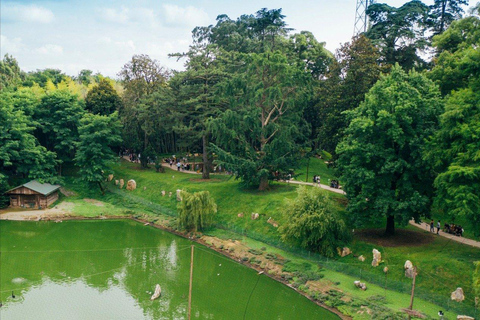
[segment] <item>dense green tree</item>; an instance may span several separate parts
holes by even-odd
[[[316,97],[317,101],[315,108],[318,125],[312,126],[316,129],[315,133],[318,144],[322,149],[334,154],[336,146],[343,137],[348,124],[344,111],[356,109],[365,98],[365,95],[380,77],[381,72],[387,70],[380,62],[380,56],[378,51],[373,45],[370,40],[363,35],[360,35],[352,39],[352,43],[346,43],[338,49],[335,56],[336,60],[332,62],[324,80],[321,81],[316,92]]]
[[[151,109],[149,104],[145,101],[151,101],[150,96],[156,92],[167,92],[163,90],[167,85],[167,80],[169,76],[169,71],[162,67],[158,61],[152,59],[147,55],[134,55],[131,61],[124,65],[119,75],[122,81],[124,87],[123,102],[123,106],[120,110],[120,116],[123,126],[123,139],[126,147],[142,155],[140,159],[142,167],[147,167],[147,155],[153,156],[154,152],[149,143],[149,128],[153,126],[146,124],[155,122],[155,119],[151,119],[148,113]],[[141,113],[142,117],[138,117]]]
[[[453,218],[463,216],[470,220],[475,234],[480,234],[480,121],[480,32],[478,28],[480,19],[472,16],[455,22],[442,34],[434,38],[435,42],[442,50],[430,75],[440,83],[443,93],[447,94],[445,112],[441,117],[440,129],[434,135],[425,156],[433,165],[438,175],[435,181],[436,193],[436,204]]]
[[[216,26],[203,27],[199,27],[194,30],[194,34],[198,32],[202,36],[198,39],[213,44],[226,51],[245,53],[254,52],[259,53],[268,51],[281,50],[286,42],[286,36],[291,29],[287,28],[287,24],[284,20],[285,16],[281,13],[282,9],[274,9],[270,10],[263,8],[255,13],[255,15],[242,15],[234,21],[230,19],[227,15],[218,15]]]
[[[460,19],[464,11],[462,7],[468,5],[469,0],[434,0],[434,4],[430,6],[430,17],[433,28],[433,34],[435,35],[443,33],[454,20]]]
[[[433,43],[440,55],[434,60],[435,66],[429,76],[439,84],[441,90],[444,95],[449,94],[452,90],[456,90],[467,87],[471,87],[474,91],[480,89],[480,51],[478,47],[480,44],[480,18],[471,16],[458,21],[454,21],[450,27],[442,34],[434,37]]]
[[[139,102],[132,106],[125,109],[123,119],[123,137],[125,145],[133,149],[141,154],[140,161],[143,168],[148,167],[147,158],[153,159],[157,153],[161,153],[174,152],[176,147],[176,139],[175,130],[179,123],[181,118],[178,111],[174,94],[171,88],[167,87],[161,87],[155,92],[142,98]]]
[[[31,118],[27,116],[21,109],[17,108],[6,99],[4,99],[5,93],[0,95],[0,177],[4,182],[4,186],[10,177],[16,176],[22,178],[33,178],[45,181],[53,182],[53,178],[55,170],[56,160],[55,153],[46,150],[44,147],[40,146],[33,134],[35,128],[32,124]]]
[[[382,77],[367,94],[365,101],[356,109],[348,113],[351,121],[344,138],[337,148],[339,169],[349,203],[347,208],[359,225],[368,221],[379,221],[386,218],[386,234],[395,233],[395,222],[405,226],[411,218],[418,220],[420,216],[428,214],[432,193],[433,175],[428,164],[422,157],[425,146],[425,141],[438,127],[438,117],[442,110],[440,94],[436,86],[424,76],[414,71],[407,74],[397,65],[392,70],[391,74]]]
[[[153,93],[160,87],[165,85],[167,80],[170,76],[170,72],[161,66],[159,62],[151,58],[147,55],[134,55],[130,61],[124,65],[118,75],[123,83],[125,89],[124,96],[126,106],[131,106],[145,96]]]
[[[116,91],[108,80],[104,78],[88,92],[85,101],[85,109],[90,112],[96,114],[104,115],[108,115],[120,109],[122,103],[121,99]]]
[[[288,53],[292,60],[296,61],[309,71],[310,71],[313,79],[319,80],[326,74],[329,66],[334,59],[334,55],[325,48],[325,42],[318,42],[312,33],[308,31],[300,31],[302,32],[292,35],[289,39],[289,49]]]
[[[93,81],[93,71],[91,70],[86,69],[82,69],[75,78],[75,80],[87,86]]]
[[[469,88],[454,92],[447,100],[445,112],[442,116],[440,130],[437,131],[429,149],[430,159],[434,160],[435,168],[439,173],[435,180],[436,196],[436,203],[453,218],[464,215],[471,223],[475,234],[480,236],[480,94],[474,92]]]
[[[286,56],[278,51],[259,54],[250,54],[244,56],[245,71],[232,78],[229,87],[225,89],[224,93],[229,99],[230,108],[220,117],[211,123],[215,139],[213,147],[218,156],[219,163],[235,173],[237,177],[250,184],[259,185],[259,190],[265,190],[268,186],[269,180],[274,179],[274,172],[279,171],[287,172],[298,162],[300,147],[305,143],[305,139],[307,126],[301,117],[305,103],[304,92],[304,84],[309,76],[304,70],[289,64]]]
[[[120,133],[121,125],[118,119],[118,115],[116,112],[110,115],[101,115],[86,113],[80,121],[80,125],[78,129],[79,135],[79,140],[75,143],[77,150],[75,157],[76,165],[80,168],[79,173],[82,180],[92,184],[98,185],[102,193],[105,194],[105,190],[103,183],[106,179],[106,173],[109,169],[108,163],[115,159],[115,154],[112,150],[112,147],[119,145],[121,141]]]
[[[56,69],[46,68],[48,69],[38,70],[34,72],[29,72],[26,77],[25,84],[27,86],[31,86],[35,83],[39,84],[44,89],[49,81],[55,85],[57,85],[63,81],[64,81],[70,78],[60,70]]]
[[[192,45],[187,53],[171,55],[181,58],[183,57],[187,58],[186,65],[186,71],[176,74],[174,81],[179,88],[179,98],[183,121],[182,131],[196,144],[201,141],[202,148],[200,150],[203,156],[203,164],[202,179],[209,179],[209,175],[211,160],[211,153],[209,149],[209,142],[211,133],[208,127],[208,123],[209,119],[217,117],[225,108],[225,104],[220,97],[221,83],[227,78],[227,74],[224,69],[224,65],[219,57],[220,53],[218,49],[214,46],[198,41]]]
[[[428,19],[429,7],[417,0],[413,0],[406,3],[398,9],[383,3],[375,3],[369,6],[367,13],[372,24],[366,34],[379,49],[385,63],[393,65],[397,63],[406,69],[410,69],[414,67],[421,67],[425,64],[418,54],[418,50],[423,50],[427,44],[427,40],[425,37],[425,32],[428,26]]]
[[[41,101],[35,112],[34,117],[38,124],[37,129],[35,133],[40,143],[50,151],[54,151],[60,161],[58,170],[61,175],[62,163],[67,162],[71,162],[75,155],[75,144],[78,140],[78,130],[79,122],[84,113],[83,101],[79,101],[77,96],[65,91],[57,90],[42,97]]]
[[[288,201],[283,210],[283,215],[286,222],[279,229],[283,241],[285,241],[319,253],[332,258],[336,252],[336,248],[341,246],[348,242],[350,238],[346,224],[340,215],[333,202],[325,191],[319,188],[307,188],[302,186],[298,190],[297,198]]]
[[[207,191],[196,192],[192,194],[182,190],[181,195],[181,202],[179,202],[177,206],[178,218],[178,227],[183,230],[196,232],[204,230],[213,224],[215,215],[217,211],[217,206],[214,200]]]
[[[0,62],[0,90],[11,87],[14,87],[20,84],[25,75],[21,70],[16,59],[12,55],[5,54],[4,58]]]

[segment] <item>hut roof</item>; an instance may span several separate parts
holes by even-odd
[[[35,180],[33,180],[29,182],[14,188],[6,192],[6,193],[10,193],[14,190],[19,189],[17,188],[24,187],[30,189],[45,196],[57,190],[62,186],[58,185],[54,185],[47,183],[43,183],[43,184]]]

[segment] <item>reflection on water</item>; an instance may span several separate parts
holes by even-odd
[[[0,243],[2,253],[0,257],[0,299],[4,305],[0,308],[0,319],[185,319],[187,312],[191,241],[129,221],[69,221],[59,224],[44,222],[24,222],[0,221]],[[192,315],[199,319],[244,319],[266,319],[335,319],[337,318],[286,287],[207,249],[197,245],[194,267],[194,286],[192,304]],[[157,282],[162,288],[162,295],[158,300],[149,301]]]

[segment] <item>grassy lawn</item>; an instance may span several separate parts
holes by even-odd
[[[344,258],[328,259],[312,254],[298,248],[291,248],[281,243],[277,229],[267,222],[270,217],[281,225],[284,221],[281,212],[286,199],[295,199],[297,186],[283,183],[273,183],[270,190],[261,192],[254,189],[247,189],[231,177],[226,175],[212,175],[212,179],[206,181],[201,179],[201,175],[194,175],[167,169],[165,173],[156,173],[153,168],[142,170],[139,165],[123,161],[111,167],[116,179],[135,180],[137,184],[137,190],[129,191],[116,187],[113,180],[109,185],[110,191],[104,197],[96,189],[89,189],[70,178],[66,178],[66,186],[79,194],[66,200],[75,204],[75,211],[83,215],[112,214],[116,215],[146,212],[174,216],[176,211],[176,190],[181,189],[191,192],[208,190],[218,204],[218,228],[207,232],[218,237],[237,238],[252,247],[257,248],[270,244],[268,251],[275,252],[293,260],[306,260],[324,267],[325,276],[339,288],[359,297],[367,297],[388,294],[381,304],[396,309],[408,306],[408,297],[411,287],[411,279],[405,278],[403,267],[406,260],[411,260],[418,269],[416,296],[416,307],[433,317],[440,309],[472,314],[474,309],[474,300],[472,286],[473,261],[480,261],[480,250],[459,244],[440,237],[434,236],[409,226],[405,232],[414,232],[413,243],[397,243],[393,246],[368,237],[368,231],[357,230],[351,248],[355,255],[365,255],[366,261],[362,262],[350,255]],[[311,159],[309,175],[320,174],[323,180],[333,176],[321,159]],[[450,301],[450,294],[459,286],[465,290],[466,301],[459,303]],[[370,265],[373,247],[382,253],[383,263],[375,269]],[[358,279],[366,282],[370,289],[364,293],[353,287],[353,281]],[[332,198],[336,199],[338,209],[343,211],[344,195],[332,194]],[[103,207],[85,201],[84,198],[94,198],[106,203]],[[260,214],[259,220],[252,220],[251,215],[254,211]],[[383,270],[386,265],[389,269],[386,277]],[[166,196],[162,196],[161,190],[166,191]],[[417,243],[416,238],[423,240]],[[246,233],[250,238],[243,237]],[[407,234],[406,239],[412,238]]]
[[[327,165],[324,158],[320,159],[316,157],[312,157],[310,160],[304,159],[300,162],[300,168],[294,171],[296,175],[295,179],[299,181],[306,182],[313,182],[313,175],[319,175],[321,180],[321,184],[329,185],[329,180],[334,179],[336,177],[331,169]],[[308,180],[307,177],[307,166],[308,168]]]

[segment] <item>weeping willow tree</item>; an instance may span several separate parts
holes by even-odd
[[[179,229],[196,232],[204,229],[213,224],[214,216],[217,211],[217,206],[214,200],[207,191],[196,192],[192,194],[182,190],[181,195],[182,201],[177,205],[178,221],[178,225]]]
[[[286,242],[291,243],[316,252],[329,257],[334,256],[337,247],[341,246],[350,239],[346,224],[335,209],[334,205],[327,192],[319,188],[312,188],[308,189],[302,186],[298,190],[298,195],[296,199],[289,200],[283,211],[286,223],[279,228],[282,238]]]

